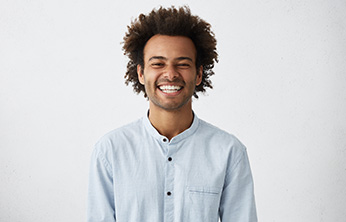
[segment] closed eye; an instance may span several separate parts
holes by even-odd
[[[164,66],[164,63],[152,63],[151,66],[155,68],[159,68]]]
[[[181,64],[177,64],[178,67],[183,68],[189,68],[190,66],[190,64],[185,63],[187,64],[183,63]]]

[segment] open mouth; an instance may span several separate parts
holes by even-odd
[[[179,91],[183,88],[182,86],[170,85],[160,85],[162,86],[158,86],[158,89],[165,93],[170,94],[175,93]]]

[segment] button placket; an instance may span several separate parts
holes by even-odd
[[[172,144],[168,143],[167,145],[168,151],[166,156],[165,173],[165,203],[164,207],[165,215],[165,221],[173,222],[174,220],[174,216],[173,218],[174,212],[174,165],[172,156],[174,152],[175,148]]]

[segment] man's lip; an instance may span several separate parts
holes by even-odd
[[[167,83],[161,83],[156,85],[158,86],[156,87],[167,86],[172,86],[185,87],[181,84],[177,84]]]
[[[168,90],[168,91],[163,89],[163,91],[161,88],[157,87],[157,90],[161,93],[166,96],[169,96],[170,97],[179,95],[182,91],[183,87],[182,87],[178,90],[174,90],[172,91]]]
[[[166,85],[169,86],[178,86],[183,87],[185,86],[185,82],[184,81],[179,79],[171,80],[164,79],[160,79],[156,81],[156,86],[159,86],[157,87]]]

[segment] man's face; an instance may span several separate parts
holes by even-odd
[[[196,50],[194,44],[190,38],[179,36],[156,35],[149,39],[144,48],[144,68],[138,65],[137,70],[140,83],[144,85],[150,104],[162,109],[170,111],[178,110],[191,103],[191,98],[194,92],[196,86],[200,84],[202,79],[202,66],[197,71],[196,66]]]

